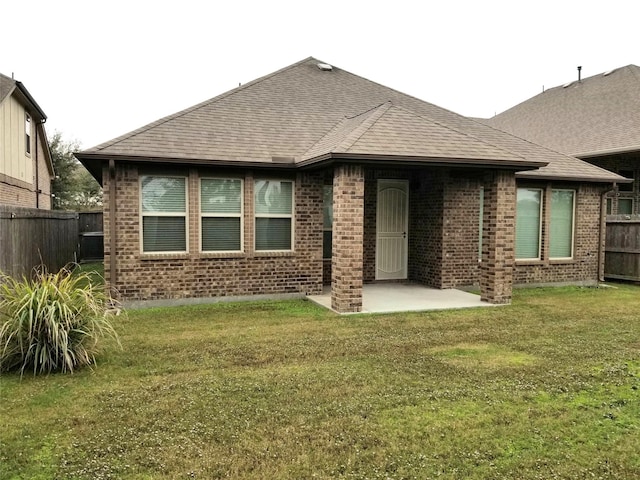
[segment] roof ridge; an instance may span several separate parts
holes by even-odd
[[[636,79],[638,81],[640,81],[640,71],[636,71],[639,70],[640,70],[636,65],[631,64],[624,68],[628,68],[631,73]],[[631,68],[634,67],[636,68]]]
[[[336,148],[343,148],[345,151],[352,147],[364,134],[374,126],[377,122],[393,105],[391,101],[387,101],[360,114],[361,115],[370,114],[362,122],[349,133],[341,143],[336,146]],[[350,118],[355,118],[360,115],[357,115]]]
[[[339,130],[340,127],[350,120],[356,119],[357,117],[372,113],[386,103],[391,103],[388,101],[370,108],[360,113],[351,116],[347,115],[344,116],[332,126],[322,135],[318,139],[318,140],[309,147],[299,158],[303,159],[307,158],[308,154],[318,147],[323,141]],[[333,148],[337,148],[345,142],[347,138],[351,136],[353,132],[357,130],[366,119],[360,124],[353,128],[349,134],[345,136],[345,140],[342,142],[334,146]]]
[[[347,121],[350,117],[345,116],[342,118],[327,130],[324,134],[320,136],[318,140],[309,147],[300,157],[301,159],[305,159],[309,153],[309,152],[314,150],[322,141],[328,137],[333,133],[338,130],[339,127]]]
[[[117,137],[116,138],[100,144],[89,149],[88,151],[94,151],[103,150],[158,126],[188,114],[205,107],[255,85],[267,79],[311,60],[319,61],[311,56],[258,78],[211,98],[180,111],[169,115]]]

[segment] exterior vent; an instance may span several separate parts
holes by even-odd
[[[317,66],[320,70],[325,71],[332,71],[333,67],[331,65],[323,63],[318,63]]]
[[[563,88],[567,88],[573,84],[574,82],[575,81],[570,81],[572,82],[569,82],[563,85]]]
[[[608,76],[614,72],[616,70],[614,69],[612,70],[606,71],[603,75],[604,77]]]

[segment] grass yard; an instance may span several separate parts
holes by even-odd
[[[577,288],[517,290],[512,306],[489,309],[382,315],[338,316],[304,301],[228,304],[133,311],[117,321],[124,350],[107,347],[96,369],[39,378],[5,375],[0,378],[0,479],[81,479],[340,478],[348,479],[505,478],[531,479],[640,478],[640,286],[619,285],[605,289]]]

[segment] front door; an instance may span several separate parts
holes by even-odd
[[[376,279],[380,280],[401,279],[407,279],[408,241],[407,237],[408,213],[408,180],[392,180],[378,179],[377,202],[376,245]]]

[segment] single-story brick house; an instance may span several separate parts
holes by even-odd
[[[580,70],[576,79],[547,90],[487,120],[487,124],[563,153],[574,156],[633,180],[633,183],[622,183],[607,195],[607,214],[640,214],[640,66],[628,65],[581,79]]]
[[[484,301],[508,304],[514,284],[598,281],[602,269],[603,194],[624,178],[575,158],[539,146],[317,60],[309,58],[76,155],[104,186],[105,274],[107,282],[126,300],[235,296],[285,293],[320,294],[324,284],[331,284],[332,307],[339,312],[361,311],[363,283],[382,281],[410,281],[441,289],[478,284]]]

